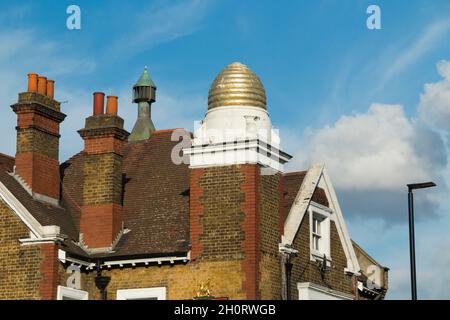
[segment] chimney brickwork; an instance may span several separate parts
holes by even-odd
[[[60,103],[53,98],[53,81],[32,73],[28,75],[28,91],[19,94],[18,102],[11,106],[13,110],[17,115],[17,139],[15,165],[15,174],[24,180],[35,196],[39,197],[43,200],[48,200],[55,203],[60,199],[59,143],[60,133],[60,124],[66,116],[60,110]],[[47,95],[47,81],[51,81],[51,96]]]
[[[117,116],[117,98],[109,99],[107,110],[116,112],[104,113],[103,101],[104,93],[94,93],[94,115],[87,118],[85,124],[85,128],[78,131],[84,142],[84,166],[83,201],[80,225],[80,231],[83,243],[90,249],[110,248],[122,229],[122,162],[124,145],[129,133],[123,129],[123,119]]]

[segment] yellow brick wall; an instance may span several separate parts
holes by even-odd
[[[111,277],[111,280],[107,288],[108,300],[116,300],[116,295],[118,289],[135,289],[142,288],[163,287],[167,287],[167,299],[172,300],[189,299],[193,299],[200,284],[209,282],[211,294],[216,297],[227,297],[230,299],[245,299],[245,294],[242,289],[243,273],[241,270],[241,261],[236,260],[234,261],[207,261],[191,262],[187,264],[178,264],[172,265],[164,264],[160,266],[156,265],[152,265],[147,267],[143,266],[106,269],[102,271],[102,275]],[[82,273],[81,289],[89,292],[89,299],[94,300],[100,299],[99,292],[95,285],[94,279],[96,275],[95,269],[88,274]],[[60,267],[60,285],[66,286],[67,276],[64,268]]]
[[[40,246],[34,245],[20,246],[18,239],[29,237],[29,230],[17,216],[4,202],[0,200],[0,299],[40,299],[39,285],[41,280],[40,269],[41,259],[42,261]]]
[[[310,282],[342,292],[354,295],[353,277],[345,274],[344,270],[347,265],[347,260],[334,221],[330,222],[330,252],[332,261],[330,271],[325,273],[324,277],[322,278],[318,267],[316,263],[310,260],[310,236],[309,213],[306,213],[304,217],[299,230],[294,241],[294,248],[300,251],[298,255],[290,261],[293,263],[291,282],[291,295],[292,299],[298,299],[297,283],[302,282]]]

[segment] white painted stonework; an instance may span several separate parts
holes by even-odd
[[[189,155],[190,168],[233,165],[234,164],[260,164],[265,167],[273,169],[279,172],[284,172],[283,165],[292,157],[280,150],[280,139],[278,133],[272,127],[271,121],[267,111],[259,107],[247,106],[225,106],[215,108],[207,112],[199,128],[194,131],[194,136],[191,147],[183,150],[184,154]]]

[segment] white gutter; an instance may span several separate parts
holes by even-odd
[[[135,267],[138,264],[144,264],[146,267],[150,264],[156,263],[160,265],[164,262],[169,262],[172,264],[177,261],[181,261],[185,263],[190,261],[190,250],[187,255],[182,257],[178,256],[158,257],[153,258],[133,259],[116,260],[108,261],[103,261],[99,268],[110,268],[113,266],[117,266],[122,267],[128,265]],[[58,253],[59,260],[64,263],[67,262],[71,262],[78,265],[83,266],[91,270],[95,268],[97,264],[66,256],[66,252],[60,249]]]

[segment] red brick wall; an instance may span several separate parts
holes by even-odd
[[[245,254],[245,258],[242,262],[242,268],[245,274],[245,279],[243,285],[243,289],[247,294],[247,299],[255,300],[260,298],[259,285],[259,280],[260,276],[259,271],[259,250],[260,232],[259,228],[260,222],[259,212],[260,200],[260,192],[259,188],[260,180],[260,167],[257,165],[241,165],[241,171],[246,178],[240,188],[245,195],[245,201],[241,204],[241,208],[245,216],[244,220],[241,225],[245,233],[245,239],[241,245],[242,249]]]
[[[60,184],[59,161],[56,159],[52,159],[42,154],[35,152],[25,152],[21,153],[17,153],[15,160],[16,169],[16,173],[25,180],[34,192],[56,199],[59,199],[60,195]]]
[[[41,280],[39,288],[41,298],[45,300],[49,300],[56,299],[57,294],[58,276],[58,269],[59,265],[58,256],[58,248],[56,244],[52,243],[40,244],[41,250],[41,254],[42,258],[40,268],[41,276]]]
[[[122,155],[123,153],[124,141],[119,140],[112,136],[103,137],[87,138],[85,141],[85,145],[84,152],[90,154],[99,154],[109,152],[115,152]]]
[[[83,242],[87,244],[91,248],[102,248],[111,246],[113,241],[120,231],[122,226],[122,206],[117,204],[100,204],[98,205],[86,205],[82,206],[82,209],[80,221],[80,229],[83,234]]]
[[[192,248],[191,249],[191,259],[195,260],[199,257],[203,250],[203,247],[200,241],[200,237],[203,233],[203,227],[200,221],[204,209],[199,199],[203,192],[203,189],[200,185],[199,181],[204,171],[203,169],[191,169],[190,176],[190,195],[189,199],[190,203],[190,236]]]

